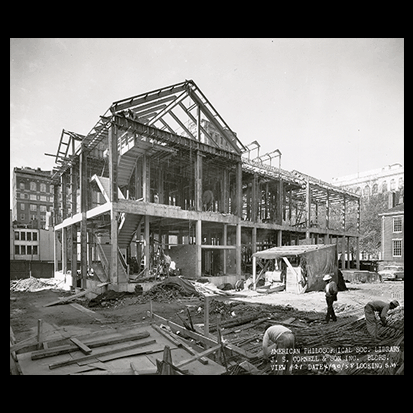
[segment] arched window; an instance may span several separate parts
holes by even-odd
[[[373,195],[378,193],[378,185],[379,184],[375,183],[372,188],[372,193]]]
[[[382,183],[382,192],[387,192],[387,183],[388,182],[384,181]]]
[[[370,196],[370,189],[369,185],[366,185],[364,188],[363,192],[363,196],[367,196],[366,197]]]
[[[355,191],[356,194],[359,195],[360,195],[361,191],[361,188],[359,187],[357,187]]]
[[[24,182],[20,182],[19,187],[22,191],[23,190],[25,189],[25,185]]]
[[[393,191],[396,189],[396,183],[395,179],[391,179],[390,184],[390,190]]]
[[[400,177],[399,180],[398,184],[398,188],[399,190],[404,186],[404,182],[403,177]]]
[[[36,182],[30,182],[30,190],[32,191],[36,191],[37,187],[36,186]]]

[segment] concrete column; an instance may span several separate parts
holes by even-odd
[[[282,230],[278,230],[277,233],[277,246],[282,246]]]
[[[227,273],[227,251],[225,248],[223,251],[223,274],[226,275]],[[226,246],[227,244],[227,224],[224,224],[223,229],[223,245]]]
[[[356,269],[359,270],[360,270],[360,258],[359,241],[359,237],[355,237],[356,243],[356,252],[355,250],[356,258]]]
[[[82,149],[80,156],[80,205],[81,209],[82,219],[80,223],[80,234],[81,256],[81,266],[82,288],[86,288],[87,270],[87,224],[86,213],[88,205],[87,204],[88,190],[87,167],[87,159],[85,151]]]
[[[112,210],[111,217],[111,252],[110,261],[109,265],[110,265],[109,279],[112,284],[117,285],[118,283],[118,244],[117,240],[118,236],[118,213]]]
[[[67,229],[68,228],[64,227],[62,229],[62,273],[65,274],[67,273]]]
[[[54,272],[56,273],[58,270],[58,243],[59,243],[56,230],[54,228],[53,232],[54,238]]]
[[[149,216],[145,214],[144,221],[144,242],[145,240],[144,249],[144,263],[146,271],[145,272],[147,276],[149,274],[150,264],[150,226],[149,228],[150,223]]]
[[[202,221],[197,219],[196,224],[196,276],[201,278],[202,274],[202,247],[201,249],[202,242]]]
[[[257,251],[257,229],[258,228],[254,227],[252,229],[252,242],[251,240],[252,246],[252,253],[258,252]]]
[[[236,271],[237,275],[241,275],[241,224],[237,224],[236,229]]]
[[[253,288],[255,291],[256,287],[256,258],[254,255],[252,258],[252,264],[253,280]]]

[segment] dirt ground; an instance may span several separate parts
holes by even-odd
[[[10,292],[10,323],[16,338],[17,342],[33,335],[37,327],[37,320],[41,319],[53,328],[61,328],[65,326],[75,326],[99,329],[107,325],[117,325],[121,326],[148,321],[149,302],[140,304],[137,296],[133,294],[128,294],[118,299],[105,302],[91,308],[87,307],[89,300],[83,298],[73,301],[85,309],[85,312],[69,304],[42,307],[46,304],[69,294],[58,290],[45,290],[37,292]],[[249,313],[255,309],[270,311],[282,308],[290,310],[289,316],[308,313],[315,319],[322,320],[327,309],[323,292],[312,292],[299,295],[283,292],[268,294],[262,294],[251,291],[241,291],[238,297],[228,297],[218,296],[213,299],[214,304],[210,308],[210,325],[214,324],[218,313],[222,314],[220,320],[225,321],[235,316],[242,316]],[[403,305],[404,301],[404,281],[384,281],[383,283],[359,284],[346,283],[348,290],[339,292],[338,300],[334,305],[338,320],[343,314],[347,315],[352,312],[359,312],[368,301],[379,299],[384,301],[396,299]],[[184,321],[189,322],[187,308],[193,323],[203,323],[203,297],[196,297],[188,298],[184,297],[167,302],[152,301],[153,312],[182,325]]]

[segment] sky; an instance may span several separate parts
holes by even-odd
[[[297,170],[328,182],[333,178],[403,162],[404,148],[404,39],[392,38],[291,38],[134,38],[130,39],[98,38],[11,38],[10,43],[10,181],[13,168],[25,166],[50,170],[55,166],[54,158],[43,154],[56,154],[62,128],[86,135],[114,101],[191,79],[195,82],[244,145],[256,140],[261,144],[260,155],[278,149],[282,152],[281,167],[288,170]]]

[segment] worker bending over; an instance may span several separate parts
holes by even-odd
[[[378,337],[378,326],[376,318],[375,313],[378,313],[380,319],[383,326],[386,326],[387,322],[386,317],[388,311],[395,308],[399,306],[399,302],[396,300],[394,300],[389,303],[383,301],[377,300],[368,302],[364,308],[367,330],[371,336],[377,339]]]
[[[291,374],[291,366],[293,355],[293,351],[288,351],[288,349],[295,349],[295,334],[289,329],[281,325],[275,325],[268,328],[265,332],[263,339],[263,352],[264,358],[270,360],[273,370],[273,374],[282,375],[287,375]]]
[[[333,321],[337,321],[333,306],[334,301],[338,301],[337,300],[338,289],[336,283],[332,280],[332,276],[328,274],[323,277],[323,281],[326,281],[325,294],[327,306],[326,323],[328,323],[331,317]]]

